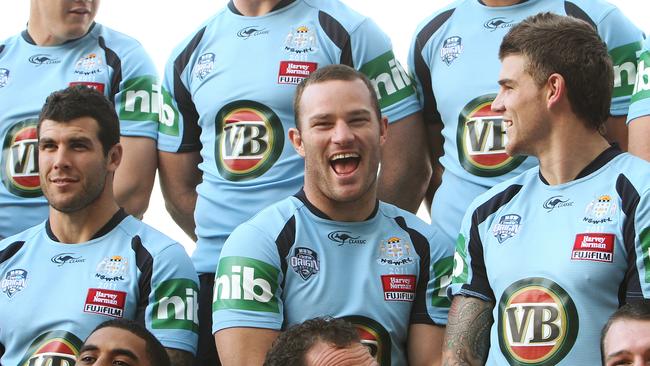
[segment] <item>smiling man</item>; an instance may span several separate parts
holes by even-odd
[[[223,365],[262,365],[265,354],[278,334],[288,326],[319,316],[329,316],[346,319],[357,327],[362,339],[381,366],[412,364],[430,365],[438,363],[448,304],[443,291],[451,276],[451,253],[446,247],[435,246],[435,234],[430,227],[412,214],[377,199],[377,172],[381,158],[381,148],[386,139],[387,119],[382,117],[374,90],[367,78],[350,67],[336,65],[320,68],[298,86],[294,102],[296,127],[289,130],[289,138],[298,154],[305,159],[305,185],[300,192],[265,209],[235,230],[225,243],[215,277],[213,316],[216,345]]]
[[[124,158],[116,173],[114,188],[117,201],[130,214],[141,216],[146,210],[153,185],[157,162],[156,143],[158,124],[157,104],[155,98],[158,92],[157,73],[152,61],[137,41],[93,21],[100,7],[101,0],[30,0],[30,10],[26,30],[0,43],[0,139],[3,143],[3,153],[0,157],[0,208],[0,238],[5,238],[45,220],[48,214],[48,206],[39,184],[36,142],[36,126],[40,109],[44,100],[51,92],[73,85],[85,85],[96,89],[109,98],[120,119],[120,140]]]
[[[511,29],[501,44],[499,54],[502,64],[498,81],[500,88],[491,109],[502,116],[508,139],[505,151],[512,156],[530,155],[539,159],[539,166],[496,186],[476,199],[465,214],[455,254],[455,264],[450,292],[453,296],[445,341],[445,362],[454,365],[597,365],[600,361],[596,351],[600,332],[609,315],[623,304],[650,298],[650,272],[648,250],[650,239],[650,164],[609,145],[602,133],[609,111],[612,89],[613,69],[606,47],[592,26],[582,20],[548,13],[542,13],[526,19]]]
[[[173,365],[190,365],[198,337],[197,303],[198,279],[190,261],[182,246],[128,214],[118,206],[113,193],[113,180],[122,158],[122,148],[119,142],[119,122],[113,106],[103,95],[90,88],[75,86],[52,94],[43,106],[37,127],[39,172],[44,194],[49,203],[49,219],[44,222],[0,242],[0,364],[9,365],[74,363],[83,339],[99,324],[109,319],[122,318],[136,320],[150,330],[167,349]]]

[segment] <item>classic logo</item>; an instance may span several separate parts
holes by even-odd
[[[573,206],[573,202],[569,201],[571,200],[562,196],[553,196],[549,198],[543,203],[543,208],[544,208],[549,212],[553,211],[556,208],[566,207],[570,207]]]
[[[19,122],[9,129],[4,139],[2,155],[4,174],[1,174],[3,183],[9,192],[17,196],[28,198],[38,197],[42,195],[38,170],[38,144],[36,127],[37,123],[37,119],[28,119]]]
[[[642,50],[642,42],[634,42],[609,50],[609,53],[612,60],[614,75],[614,86],[612,94],[613,97],[629,96],[636,92],[635,82],[643,78],[644,70],[647,63],[641,64],[646,58],[642,55],[638,59],[639,61],[637,70],[637,54]],[[634,97],[632,101],[636,99]]]
[[[356,329],[361,339],[361,343],[369,349],[370,353],[380,365],[391,365],[391,345],[392,343],[389,332],[378,322],[368,317],[355,315],[342,317],[341,318],[351,323]]]
[[[215,56],[214,53],[205,53],[198,58],[198,60],[193,69],[193,76],[200,80],[205,80],[207,76],[211,73],[214,67]]]
[[[127,293],[122,291],[117,291],[106,289],[89,288],[88,290],[86,299],[84,305],[84,312],[110,316],[117,318],[123,318],[126,301]]]
[[[386,240],[381,241],[379,247],[379,254],[378,263],[385,265],[399,266],[408,264],[413,262],[413,259],[410,257],[411,253],[411,244],[397,237],[391,237]]]
[[[491,31],[495,31],[496,29],[507,28],[513,27],[516,24],[511,20],[507,20],[507,18],[503,17],[496,17],[491,19],[490,19],[484,23],[484,27],[491,30]]]
[[[313,275],[317,274],[320,269],[320,263],[316,252],[309,248],[303,247],[296,247],[294,250],[294,255],[290,258],[290,262],[291,266],[296,273],[298,273],[303,280],[307,280]]]
[[[413,302],[415,298],[417,280],[415,275],[410,275],[393,274],[389,275],[381,275],[381,278],[385,301],[400,301]]]
[[[453,61],[460,56],[463,50],[462,38],[458,36],[453,36],[448,38],[443,42],[443,46],[440,50],[440,56],[443,62],[449,67]]]
[[[443,307],[448,308],[452,304],[447,296],[447,288],[452,283],[453,269],[455,265],[455,257],[450,256],[441,259],[435,262],[432,267],[433,270],[429,274],[434,277],[434,289],[438,289],[432,293],[431,304],[435,307]],[[462,264],[461,262],[460,267],[462,272]]]
[[[9,80],[10,71],[9,70],[4,68],[0,68],[0,88],[4,87],[8,84]]]
[[[72,333],[60,330],[55,330],[44,333],[37,337],[32,343],[27,350],[19,365],[24,366],[70,366],[75,365],[76,358],[83,343],[79,338]]]
[[[572,260],[582,260],[600,262],[613,262],[614,247],[615,241],[615,235],[606,233],[581,233],[576,235],[571,257]]]
[[[544,278],[527,278],[518,281],[509,286],[503,293],[499,302],[498,323],[498,335],[501,352],[511,365],[531,366],[556,365],[568,354],[575,342],[578,332],[579,323],[578,314],[574,303],[569,294],[556,283]]]
[[[391,50],[364,64],[359,71],[367,76],[373,85],[379,101],[380,107],[383,108],[394,104],[414,94],[415,90],[413,82],[408,74],[397,60]]]
[[[319,50],[318,45],[318,39],[313,27],[301,25],[300,26],[291,28],[285,40],[284,47],[284,51],[290,54],[291,60],[303,61],[307,59],[307,55],[315,53]]]
[[[57,264],[59,267],[67,263],[81,263],[85,262],[85,259],[80,256],[74,256],[74,253],[61,253],[56,255],[51,258],[51,262]]]
[[[53,57],[47,54],[35,54],[37,55],[32,55],[28,60],[29,62],[38,66],[45,65],[53,64],[57,64],[61,62],[61,60]]]
[[[270,33],[267,29],[261,28],[257,26],[249,26],[241,29],[237,32],[237,36],[241,38],[248,39],[248,38],[266,34]]]
[[[105,84],[96,82],[78,81],[74,81],[76,82],[71,82],[70,81],[69,86],[73,86],[80,85],[87,87],[92,88],[100,92],[100,93],[104,93],[105,88]]]
[[[495,224],[492,230],[493,234],[497,239],[501,243],[517,234],[519,232],[521,225],[521,217],[516,214],[508,214],[500,217],[499,222]]]
[[[616,203],[610,195],[602,195],[591,201],[586,207],[583,221],[589,224],[595,225],[610,224],[614,224],[616,221],[616,215],[618,207]]]
[[[85,76],[89,76],[97,74],[102,73],[103,69],[103,63],[101,59],[95,53],[91,53],[81,58],[76,62],[75,66],[74,73]]]
[[[194,281],[187,279],[172,279],[160,283],[154,290],[155,302],[152,313],[152,328],[157,329],[183,329],[192,331],[198,334],[198,286]]]
[[[99,263],[96,268],[96,272],[95,277],[103,281],[108,282],[125,281],[128,277],[128,259],[124,257],[120,256],[112,256],[110,257],[104,257]]]
[[[281,61],[278,76],[278,84],[292,84],[296,85],[309,76],[313,72],[317,69],[317,63],[313,62],[287,61]]]
[[[367,240],[365,239],[361,239],[360,240],[361,236],[354,236],[352,232],[348,231],[333,231],[328,234],[328,239],[338,244],[339,247],[345,244],[360,244],[358,245],[366,244]]]
[[[459,161],[465,170],[474,175],[486,177],[491,177],[503,175],[518,167],[526,158],[525,156],[510,157],[506,152],[505,147],[507,143],[507,138],[503,124],[502,116],[492,111],[490,106],[497,94],[490,94],[476,98],[468,103],[460,113],[457,134],[457,144]]]
[[[215,159],[219,173],[226,179],[233,181],[242,181],[257,178],[269,170],[281,155],[284,144],[284,130],[280,119],[269,107],[253,101],[243,100],[229,103],[222,108],[216,115],[216,130]]]
[[[215,283],[212,311],[223,309],[236,309],[279,313],[278,300],[275,295],[278,285],[277,281],[279,273],[277,268],[259,260],[243,257],[222,257],[219,262]]]
[[[26,287],[27,283],[28,272],[23,269],[12,269],[7,272],[2,280],[0,284],[0,288],[2,292],[6,294],[8,298],[12,298],[16,294],[21,291]]]

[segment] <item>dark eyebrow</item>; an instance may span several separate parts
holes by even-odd
[[[611,353],[606,356],[606,360],[608,360],[612,358],[616,357],[620,355],[630,353],[626,350],[621,350],[613,353]]]
[[[86,351],[94,351],[98,350],[98,347],[94,345],[90,344],[84,344],[80,350],[79,352],[80,354]]]
[[[120,355],[128,357],[136,361],[140,360],[139,359],[131,350],[120,348],[115,348],[117,349],[112,349],[110,352],[115,355]],[[80,350],[79,353],[80,354],[87,351],[97,351],[99,350],[98,346],[91,344],[84,344]]]
[[[504,85],[508,84],[512,84],[515,82],[511,79],[506,78],[498,80],[498,84],[503,86]]]

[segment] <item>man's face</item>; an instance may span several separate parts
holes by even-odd
[[[305,355],[305,362],[307,366],[378,366],[377,362],[370,354],[368,348],[359,343],[355,343],[344,348],[338,348],[323,341],[319,341],[309,349]]]
[[[370,92],[361,80],[347,81],[333,80],[310,85],[304,90],[300,102],[300,131],[291,129],[289,136],[298,153],[305,158],[305,190],[315,197],[336,202],[353,202],[375,194],[376,178],[381,155],[381,147],[385,140],[387,125],[386,119],[379,120],[373,108]]]
[[[82,347],[75,366],[93,365],[96,366],[112,366],[116,365],[133,366],[152,366],[146,351],[146,343],[143,339],[124,329],[111,327],[106,327],[98,330],[91,334]]]
[[[532,77],[525,69],[527,62],[526,56],[516,55],[509,55],[502,60],[502,66],[499,77],[500,90],[492,105],[492,110],[503,114],[503,121],[507,137],[506,152],[511,156],[520,154],[535,155],[539,150],[537,145],[546,145],[542,140],[549,130],[545,112],[545,103],[543,89],[537,85]]]
[[[108,156],[104,156],[102,146],[97,136],[98,128],[97,122],[92,117],[81,117],[68,122],[60,123],[45,119],[40,126],[39,147],[39,173],[42,190],[51,207],[59,211],[68,213],[80,210],[88,206],[97,200],[104,190],[110,172],[114,172],[119,162],[119,153],[115,146],[110,150]]]
[[[49,34],[48,44],[60,44],[73,39],[79,38],[87,33],[94,19],[100,4],[100,0],[32,0],[31,5],[32,17],[36,17],[38,22],[42,25],[44,31]]]
[[[610,327],[604,340],[604,354],[606,366],[625,365],[644,366],[650,364],[650,321],[644,321],[628,319],[618,319]]]

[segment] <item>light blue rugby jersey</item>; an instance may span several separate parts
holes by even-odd
[[[633,119],[650,114],[650,38],[647,38],[644,43],[642,51],[638,58],[636,80],[634,91],[628,117],[628,123]]]
[[[406,345],[409,325],[414,323],[446,325],[449,302],[444,293],[451,279],[452,249],[437,244],[435,233],[431,227],[413,215],[392,205],[380,202],[371,216],[363,222],[334,222],[307,201],[302,192],[267,208],[236,229],[225,243],[216,273],[213,308],[213,331],[231,327],[255,327],[279,330],[318,316],[329,316],[346,318],[356,326],[363,340],[381,365],[406,365]]]
[[[490,111],[491,104],[499,89],[497,81],[501,65],[497,54],[503,37],[515,25],[527,17],[543,11],[574,16],[593,24],[607,45],[614,64],[615,80],[611,111],[612,115],[626,115],[636,73],[636,53],[642,46],[643,34],[613,5],[601,0],[527,0],[515,5],[503,7],[488,7],[475,0],[457,0],[423,21],[418,27],[412,42],[409,58],[409,67],[414,76],[427,123],[443,123],[444,155],[440,160],[445,170],[441,186],[436,193],[431,210],[433,223],[440,226],[451,243],[456,238],[464,212],[474,198],[496,184],[517,175],[538,164],[537,158],[524,156],[510,157],[504,152],[507,139],[500,114]]]
[[[195,353],[198,336],[198,279],[190,261],[182,246],[121,210],[90,240],[79,244],[62,244],[54,236],[47,221],[0,242],[0,364],[5,365],[73,365],[83,341],[97,325],[109,319],[124,318],[138,321],[154,334],[164,346]]]
[[[101,90],[115,104],[121,123],[121,135],[157,138],[159,100],[159,88],[156,69],[140,44],[132,38],[95,23],[89,33],[81,38],[57,46],[43,47],[37,46],[26,31],[0,43],[0,141],[2,145],[2,154],[0,158],[0,208],[0,239],[24,230],[45,220],[48,214],[48,205],[40,189],[38,173],[36,127],[38,116],[47,96],[54,91],[76,84],[83,84]]]
[[[537,168],[533,168],[521,175],[498,185],[476,199],[465,215],[456,248],[453,283],[449,287],[450,294],[476,297],[495,303],[487,365],[600,365],[599,342],[600,332],[610,314],[627,302],[650,298],[650,180],[650,164],[615,148],[610,148],[604,152],[572,182],[551,186],[544,182]]]
[[[268,205],[291,195],[301,188],[303,181],[304,164],[287,139],[288,129],[295,126],[292,103],[296,85],[318,67],[338,63],[350,65],[364,72],[377,86],[382,112],[394,122],[419,110],[414,88],[409,77],[394,57],[390,40],[371,20],[351,10],[338,0],[284,0],[268,15],[257,17],[241,16],[231,2],[174,51],[165,71],[164,91],[166,103],[161,119],[158,141],[159,150],[173,152],[200,151],[203,160],[200,166],[204,179],[197,189],[199,195],[195,213],[198,241],[193,260],[198,272],[213,273],[224,241],[237,226]]]

